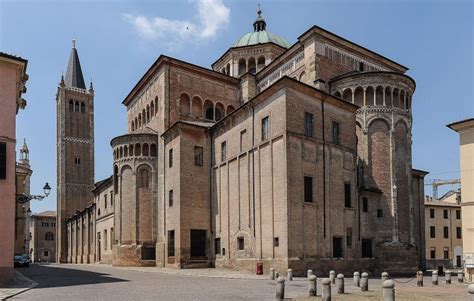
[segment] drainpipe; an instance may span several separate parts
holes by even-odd
[[[213,134],[212,130],[209,130],[210,140],[210,165],[209,184],[210,182],[209,189],[209,193],[210,217],[209,215],[210,221],[210,229],[211,245],[209,249],[214,249],[214,253],[212,255],[213,261],[213,265],[215,268],[216,253],[215,246],[213,243],[215,240],[215,234],[213,230],[213,213],[212,192],[212,184],[213,162],[214,149],[213,144]]]
[[[321,121],[322,125],[322,130],[323,152],[323,237],[326,238],[326,152],[325,147],[326,149],[325,130],[325,123],[324,102],[326,98],[326,97],[324,97],[321,102],[322,106],[322,117]]]

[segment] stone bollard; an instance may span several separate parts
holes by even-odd
[[[474,301],[474,284],[470,284],[468,287],[468,301]]]
[[[276,292],[275,299],[276,300],[282,300],[284,299],[285,289],[285,280],[283,277],[279,277],[277,280]]]
[[[389,274],[386,272],[382,272],[381,277],[382,284],[383,286],[383,282],[387,280],[389,280]]]
[[[335,284],[335,281],[336,275],[335,271],[331,270],[329,273],[329,279],[331,280],[331,284]]]
[[[337,293],[340,294],[344,294],[344,275],[342,274],[338,274],[336,279]]]
[[[445,280],[446,284],[451,284],[451,271],[446,271],[445,274]]]
[[[325,301],[331,301],[331,280],[327,278],[324,278],[322,282],[322,300]]]
[[[310,269],[308,270],[307,271],[307,275],[308,279],[312,274],[313,276],[313,271]]]
[[[360,285],[360,273],[358,272],[354,272],[353,276],[354,286],[359,287]]]
[[[270,280],[275,280],[275,270],[274,268],[270,268],[270,272],[269,277]]]
[[[293,273],[292,269],[288,269],[287,274],[288,279],[289,281],[293,281]]]
[[[458,282],[459,283],[463,283],[464,281],[464,273],[462,272],[458,272],[457,276]]]
[[[423,272],[421,271],[417,271],[416,276],[417,282],[417,286],[419,287],[423,287]]]
[[[395,284],[393,280],[387,280],[382,283],[383,294],[383,300],[386,301],[395,301],[395,288],[394,290]]]
[[[438,285],[438,273],[437,271],[433,271],[432,274],[432,284],[434,285]]]
[[[275,279],[278,279],[279,277],[279,273],[277,272],[275,272]]]
[[[363,274],[362,272],[360,284],[361,291],[368,291],[368,273],[364,272]]]
[[[317,277],[315,275],[311,275],[309,278],[309,296],[316,296],[317,294]]]

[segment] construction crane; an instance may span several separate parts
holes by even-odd
[[[438,187],[444,185],[450,185],[461,184],[460,179],[441,180],[442,179],[434,179],[431,181],[424,184],[427,185],[431,185],[433,189],[433,195],[432,193],[433,199],[438,200]]]

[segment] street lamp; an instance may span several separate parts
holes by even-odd
[[[20,204],[26,203],[34,199],[38,200],[40,201],[49,196],[51,189],[51,188],[47,182],[46,183],[43,188],[44,195],[35,195],[21,194],[17,194],[16,198],[16,202]]]

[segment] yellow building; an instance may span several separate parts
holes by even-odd
[[[461,203],[459,191],[450,191],[438,200],[426,196],[425,203],[425,210],[426,268],[430,270],[438,270],[441,272],[447,269],[462,267],[463,257],[462,240]]]
[[[461,196],[462,200],[461,204],[463,213],[462,220],[462,232],[464,247],[464,254],[466,274],[470,281],[472,281],[474,274],[474,184],[474,118],[464,120],[452,123],[447,126],[460,134],[460,159],[461,181]]]

